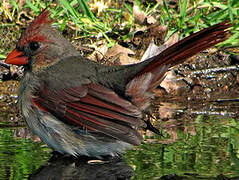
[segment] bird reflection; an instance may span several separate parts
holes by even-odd
[[[116,180],[120,179],[125,180],[130,179],[134,173],[132,168],[126,162],[119,158],[117,159],[111,159],[106,161],[96,160],[92,160],[85,158],[87,157],[82,157],[75,159],[71,157],[54,157],[49,160],[47,164],[43,166],[35,173],[30,176],[29,180],[53,180],[57,179],[58,180],[64,179],[95,180]]]

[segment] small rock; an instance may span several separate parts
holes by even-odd
[[[213,92],[212,91],[212,89],[210,88],[206,88],[205,87],[204,92],[209,93]]]

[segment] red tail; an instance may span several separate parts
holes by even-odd
[[[150,59],[143,62],[142,64],[148,64],[143,67],[141,71],[127,84],[126,91],[127,96],[131,97],[131,101],[141,109],[146,109],[150,103],[150,99],[154,96],[151,92],[159,85],[164,78],[167,71],[169,67],[179,64],[186,60],[188,58],[214,45],[227,39],[227,35],[228,33],[227,29],[232,25],[226,21],[221,23],[220,23],[210,27],[202,30],[187,37],[166,49],[158,55]]]
[[[152,62],[150,62],[148,66],[142,70],[139,74],[148,73],[146,72],[151,72],[156,68],[160,66],[165,65],[173,66],[181,63],[187,59],[188,58],[200,52],[201,51],[211,47],[227,39],[227,29],[232,26],[227,21],[220,23],[212,26],[208,28],[202,30],[187,37],[176,43],[162,52],[158,55],[154,57],[153,58]]]

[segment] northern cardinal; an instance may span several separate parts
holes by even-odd
[[[42,139],[48,146],[61,153],[76,156],[82,155],[95,157],[110,156],[115,156],[133,145],[141,145],[142,137],[136,129],[146,125],[143,114],[149,106],[151,100],[154,96],[153,91],[162,81],[167,70],[174,65],[181,63],[188,58],[199,52],[227,39],[228,29],[231,25],[226,21],[202,30],[178,42],[165,50],[158,55],[147,60],[137,64],[127,65],[107,66],[93,62],[84,57],[61,35],[51,26],[52,21],[49,17],[50,14],[48,10],[44,10],[28,27],[22,34],[15,48],[7,57],[5,62],[9,64],[24,66],[24,76],[20,84],[18,96],[18,105],[26,122],[30,129]]]

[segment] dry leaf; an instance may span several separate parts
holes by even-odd
[[[165,79],[161,82],[160,86],[164,88],[169,94],[175,94],[179,95],[185,93],[188,88],[188,86],[184,81],[180,80],[178,80],[176,75],[174,71],[171,70],[166,73],[166,75]]]
[[[153,16],[149,16],[145,19],[147,19],[147,23],[151,25],[154,24],[158,23],[157,22],[157,21]]]
[[[149,46],[145,52],[142,58],[141,57],[141,61],[147,60],[148,59],[159,54],[164,50],[170,46],[174,44],[179,41],[178,40],[179,38],[178,33],[174,33],[163,45],[159,46],[159,47],[152,42],[149,45]]]
[[[109,59],[113,57],[113,60],[111,60],[115,63],[113,64],[120,64],[120,65],[136,63],[139,62],[137,59],[129,57],[128,55],[134,55],[135,53],[133,51],[118,44],[117,44],[115,45],[106,52],[105,57],[107,59]]]
[[[161,40],[163,41],[164,40],[167,33],[168,28],[167,27],[167,26],[160,25],[156,24],[155,24],[151,26],[150,29],[150,34],[155,37],[157,37]]]
[[[108,50],[105,55],[105,56],[108,60],[110,57],[118,55],[119,53],[123,53],[128,55],[131,54],[129,55],[134,55],[135,53],[131,50],[122,46],[118,44],[116,44]]]
[[[143,24],[145,20],[146,16],[146,13],[140,10],[139,6],[135,4],[133,6],[133,15],[137,23],[138,21],[139,24]]]
[[[121,65],[132,64],[138,63],[140,61],[138,59],[130,57],[129,56],[125,54],[121,54],[119,58],[119,61]]]
[[[177,31],[176,33],[175,33],[171,36],[170,37],[164,44],[168,46],[167,47],[171,46],[179,41],[179,36]]]
[[[168,46],[164,45],[159,46],[159,47],[152,42],[151,42],[148,47],[141,59],[141,61],[147,60],[148,59],[157,55],[167,48],[167,47]]]
[[[164,102],[160,102],[160,105],[158,107],[158,112],[160,116],[160,119],[174,119],[178,109],[180,109],[179,105],[171,103]]]

